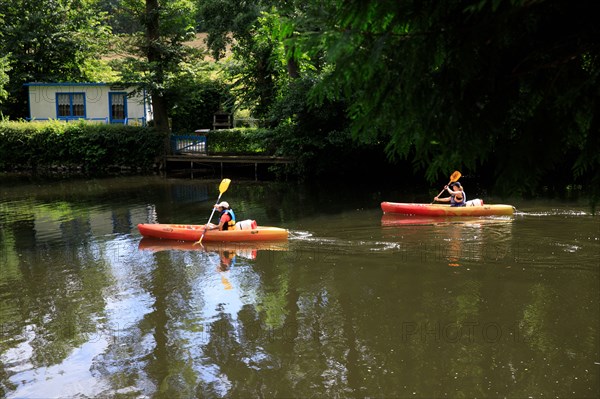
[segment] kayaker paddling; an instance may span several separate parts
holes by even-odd
[[[221,213],[218,226],[212,223],[207,223],[207,230],[214,230],[218,229],[220,231],[234,229],[236,221],[234,212],[226,201],[222,201],[221,203],[213,205],[217,211]]]
[[[222,195],[228,188],[231,181],[228,179],[223,179],[219,186],[219,195],[206,225],[199,225],[163,224],[156,223],[146,224],[138,224],[138,229],[144,237],[150,237],[173,240],[194,241],[194,245],[201,245],[206,235],[206,241],[236,242],[249,241],[276,241],[288,239],[288,231],[281,228],[265,226],[257,226],[256,221],[252,220],[243,221],[237,224],[243,226],[236,228],[236,220],[235,215],[227,202],[219,202]],[[210,222],[217,209],[221,214],[219,224],[215,225]]]
[[[434,201],[443,202],[449,202],[452,207],[461,207],[466,205],[466,195],[463,188],[459,182],[454,182],[448,185],[443,188],[450,194],[450,197],[439,198],[439,195],[434,197]]]

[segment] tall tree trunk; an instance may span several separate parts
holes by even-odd
[[[287,61],[287,69],[289,77],[293,79],[297,79],[300,77],[299,66],[295,58],[295,46],[292,46],[290,50],[286,44],[285,49],[287,54],[289,55]]]
[[[164,96],[160,88],[163,88],[164,77],[162,53],[160,43],[159,16],[159,5],[158,0],[146,0],[146,27],[147,49],[147,57],[155,76],[155,87],[150,90],[152,102],[154,125],[156,129],[167,132],[169,131],[168,118],[168,105]]]
[[[300,77],[299,68],[297,63],[295,59],[291,58],[287,60],[287,66],[288,74],[292,79],[296,79]]]

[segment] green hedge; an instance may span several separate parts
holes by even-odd
[[[46,169],[55,167],[80,168],[87,172],[103,172],[115,167],[126,167],[150,170],[164,153],[166,136],[149,127],[98,124],[82,121],[68,123],[57,121],[31,122],[22,122],[0,121],[0,171]],[[243,128],[245,129],[213,130],[208,135],[208,154],[231,155],[281,155],[271,130]]]
[[[223,155],[227,154],[238,155],[275,155],[276,149],[272,147],[272,131],[266,129],[240,128],[238,129],[232,129],[212,130],[208,133],[207,140],[207,145],[209,154],[218,154]]]
[[[89,172],[102,172],[113,166],[123,166],[148,170],[152,168],[158,157],[162,155],[165,141],[164,135],[151,128],[119,125],[110,125],[81,122],[66,123],[57,121],[37,122],[17,122],[1,121],[0,126],[0,170],[33,169],[56,166],[80,167]]]

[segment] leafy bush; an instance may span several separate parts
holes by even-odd
[[[208,135],[208,150],[209,154],[216,154],[223,155],[227,154],[244,155],[273,155],[277,150],[270,145],[271,132],[266,129],[224,129],[220,130],[213,130]]]
[[[33,169],[57,165],[71,167],[80,167],[89,172],[101,172],[112,166],[123,166],[146,169],[151,169],[158,156],[162,155],[165,136],[151,128],[117,125],[106,125],[83,122],[65,123],[57,121],[47,122],[0,122],[0,169],[5,170],[17,168]]]

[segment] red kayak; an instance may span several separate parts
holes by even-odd
[[[216,230],[207,230],[203,238],[203,242],[218,242],[216,241],[227,242],[262,241],[279,241],[288,239],[288,231],[282,228],[263,226],[259,226],[251,229],[239,229],[222,231]],[[138,229],[143,236],[173,240],[192,241],[198,241],[204,232],[204,225],[155,224],[138,224]]]
[[[498,216],[513,215],[514,211],[514,207],[510,205],[504,205],[500,204],[457,207],[452,207],[448,204],[433,204],[411,203],[382,202],[381,207],[384,213],[424,216]]]

